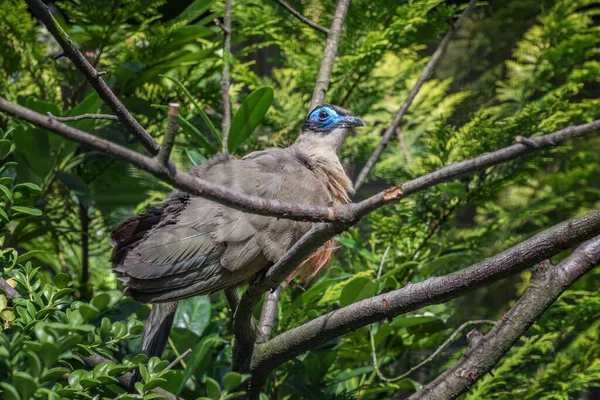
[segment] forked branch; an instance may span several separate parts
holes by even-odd
[[[471,334],[472,339],[463,357],[452,367],[415,393],[409,399],[453,399],[464,393],[478,380],[493,369],[493,368],[527,330],[560,296],[572,284],[600,263],[600,235],[577,248],[572,255],[555,267],[538,267],[532,273],[532,278],[528,288],[519,300],[485,337],[476,331]]]

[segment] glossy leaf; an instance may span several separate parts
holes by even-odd
[[[228,139],[228,148],[230,153],[233,153],[254,131],[261,122],[269,109],[273,101],[274,93],[272,87],[265,86],[257,89],[250,94],[244,101],[233,117]]]

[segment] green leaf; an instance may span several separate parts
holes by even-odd
[[[62,367],[58,367],[50,369],[43,373],[40,379],[41,382],[52,381],[56,380],[65,374],[71,371],[70,370],[70,369]]]
[[[220,396],[221,389],[217,381],[209,377],[205,377],[206,383],[206,393],[208,397],[214,400],[219,400]]]
[[[339,300],[340,304],[343,307],[361,300],[371,297],[376,293],[377,287],[377,283],[366,277],[360,276],[353,279],[345,285],[341,292]]]
[[[7,187],[1,184],[0,185],[0,190],[8,202],[11,203],[13,202],[13,195],[11,190]]]
[[[180,328],[186,329],[200,337],[201,337],[204,330],[210,322],[211,310],[211,303],[208,296],[197,296],[180,303],[174,321],[174,326]]]
[[[9,222],[10,220],[8,216],[5,211],[1,208],[0,209],[0,216],[4,221]]]
[[[4,139],[0,140],[0,159],[4,159],[10,152],[11,151],[12,143],[10,140],[9,140]]]
[[[38,255],[47,254],[46,251],[42,250],[33,250],[22,254],[17,257],[17,263],[24,263],[30,259]]]
[[[197,344],[196,344],[187,362],[187,366],[184,371],[184,375],[176,394],[180,394],[189,378],[195,373],[198,367],[201,363],[214,343],[228,343],[223,339],[214,335],[203,337]]]
[[[232,121],[227,144],[230,153],[232,153],[251,135],[263,119],[271,105],[273,100],[274,94],[272,87],[265,86],[257,89],[250,94],[244,101],[234,116]]]
[[[209,117],[192,96],[182,83],[178,80],[174,78],[164,75],[160,75],[165,78],[168,79],[177,85],[186,95],[190,100],[194,106],[197,112],[201,117],[207,125],[217,141],[218,141],[219,148],[222,147],[222,139],[221,134],[217,131]]]
[[[185,134],[189,136],[199,144],[200,146],[208,151],[212,154],[216,153],[216,150],[214,146],[206,137],[202,132],[200,132],[197,128],[184,118],[180,116],[179,121]]]
[[[185,149],[185,152],[187,156],[191,163],[195,166],[202,164],[208,161],[207,158],[198,152],[193,150]]]
[[[12,208],[11,206],[11,211],[15,211],[16,212],[34,216],[41,216],[42,214],[41,210],[34,208],[30,207],[18,206],[13,206]]]
[[[64,273],[59,273],[54,276],[53,281],[55,285],[58,289],[62,289],[67,288],[71,280],[69,276],[70,275],[68,275]]]
[[[2,389],[2,394],[4,399],[9,400],[21,400],[21,395],[20,397],[19,393],[15,387],[9,384],[4,382],[0,382],[0,386]]]
[[[251,376],[248,374],[243,375],[236,372],[228,372],[223,378],[223,389],[228,392],[232,392],[232,390],[237,388],[237,387]]]
[[[213,4],[216,0],[195,0],[182,12],[174,19],[178,22],[184,22],[189,23],[203,15]]]
[[[22,189],[25,189],[32,193],[38,193],[42,191],[42,189],[40,186],[30,182],[24,182],[26,183],[21,183],[14,186],[13,191],[14,192],[19,192],[24,190]]]

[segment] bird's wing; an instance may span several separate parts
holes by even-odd
[[[244,213],[201,198],[179,193],[145,213],[128,219],[113,232],[112,238],[115,246],[112,259],[114,268],[120,279],[128,284],[130,294],[136,299],[147,302],[164,302],[212,292],[242,283],[269,265],[277,261],[296,240],[310,228],[312,224]],[[287,149],[268,149],[261,152],[253,153],[243,159],[220,159],[205,166],[189,171],[206,180],[232,188],[246,194],[271,199],[308,204],[328,204],[331,199],[326,189],[301,156]]]

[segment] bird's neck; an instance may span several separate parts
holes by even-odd
[[[351,181],[346,174],[342,165],[339,159],[339,152],[344,138],[334,137],[338,135],[326,135],[304,134],[299,136],[297,140],[291,147],[309,157],[313,164],[315,172],[321,181],[325,183],[335,204],[339,205],[351,202],[350,197],[354,192]]]

